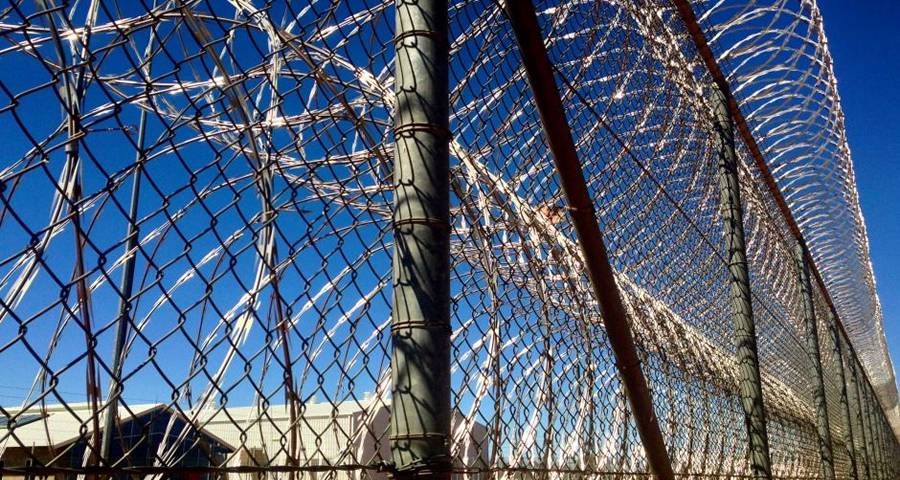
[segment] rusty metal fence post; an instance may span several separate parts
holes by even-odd
[[[391,365],[392,381],[391,450],[397,477],[449,478],[451,468],[449,447],[450,421],[449,224],[448,9],[446,0],[397,0],[395,42],[396,90],[394,183],[395,187],[392,326],[391,335],[393,347]]]

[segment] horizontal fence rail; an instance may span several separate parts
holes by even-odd
[[[891,479],[900,477],[897,398],[833,74],[818,8],[812,2],[637,0],[618,1],[258,0],[6,0],[0,17],[0,478],[380,479],[388,477],[469,478],[786,478]]]

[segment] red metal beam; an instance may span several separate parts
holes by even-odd
[[[640,362],[620,294],[591,199],[553,72],[531,0],[507,0],[505,9],[515,33],[526,72],[545,133],[567,201],[594,294],[602,310],[602,317],[616,361],[616,365],[628,398],[651,471],[660,479],[671,480],[675,478],[657,418],[646,379],[641,369]]]

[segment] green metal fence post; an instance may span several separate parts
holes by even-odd
[[[895,468],[898,460],[895,454],[894,443],[896,439],[894,436],[889,420],[887,418],[883,418],[882,425],[882,430],[885,441],[885,454],[888,461],[886,464],[886,472],[890,478],[896,478]]]
[[[879,463],[879,473],[882,478],[887,479],[887,459],[881,419],[877,409],[873,409],[874,433],[876,447],[879,453],[880,462]],[[877,399],[873,398],[872,401],[877,403]]]
[[[863,381],[865,377],[859,374],[860,380],[858,383],[863,428],[866,433],[866,445],[869,456],[870,463],[869,474],[871,479],[880,479],[880,464],[879,454],[875,441],[873,427],[871,419],[871,410],[867,390],[867,384]],[[861,368],[857,358],[857,369]]]
[[[875,444],[878,449],[879,467],[879,471],[881,478],[888,479],[888,470],[887,465],[890,460],[887,456],[887,449],[885,446],[885,442],[884,433],[881,429],[882,419],[881,414],[881,405],[879,405],[874,391],[870,391],[869,394],[872,407],[872,421],[875,422]]]
[[[449,229],[448,8],[446,0],[396,0],[395,65],[395,89],[396,95],[394,180],[395,186],[392,330],[392,380],[391,451],[397,478],[449,478],[451,466],[449,449],[450,416]]]
[[[868,480],[872,480],[872,453],[869,446],[869,434],[866,427],[864,408],[861,394],[861,390],[858,372],[857,373],[856,357],[850,352],[847,363],[850,374],[851,393],[855,401],[854,417],[856,429],[859,433],[860,439],[860,445],[863,452],[863,469],[864,477]]]
[[[884,436],[883,423],[882,425],[881,417],[877,414],[878,410],[875,410],[875,445],[877,446],[881,461],[879,471],[881,475],[881,478],[888,478],[888,469],[887,467],[889,459],[887,457],[887,447]],[[872,401],[876,402],[879,400],[873,397]]]
[[[876,437],[880,461],[880,473],[883,479],[890,479],[889,475],[888,464],[890,461],[888,454],[883,428],[883,411],[876,394],[874,390],[870,390],[871,401],[873,413],[875,423]]]
[[[883,459],[879,443],[877,437],[876,426],[874,416],[874,410],[867,383],[861,383],[862,388],[864,409],[869,437],[869,444],[873,462],[873,478],[880,480],[884,478],[882,468]]]
[[[895,438],[888,419],[882,414],[881,428],[882,436],[884,440],[884,451],[886,460],[885,465],[885,473],[888,478],[896,478],[895,468],[898,460],[895,455],[894,444]]]
[[[727,250],[726,254],[731,280],[731,299],[735,343],[739,369],[739,390],[746,421],[753,474],[757,479],[771,479],[771,464],[766,426],[766,418],[763,398],[754,319],[752,307],[741,198],[734,139],[734,129],[726,94],[718,88],[714,88],[712,100],[715,111],[715,123],[721,206]]]
[[[808,253],[802,244],[797,244],[794,249],[794,258],[798,272],[802,306],[802,311],[807,354],[814,373],[814,380],[813,397],[815,406],[818,443],[824,476],[825,480],[831,480],[835,479],[833,448],[828,413],[827,402],[819,342],[817,321],[807,260]]]
[[[860,480],[860,469],[858,463],[858,454],[854,437],[854,432],[853,421],[850,408],[848,394],[847,376],[845,372],[843,350],[841,346],[841,336],[837,324],[839,320],[836,314],[833,310],[829,310],[828,325],[831,336],[834,356],[839,376],[841,413],[845,427],[844,432],[844,443],[850,462],[850,472],[853,479]]]

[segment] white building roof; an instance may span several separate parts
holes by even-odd
[[[0,426],[0,453],[7,448],[27,447],[59,447],[77,440],[83,436],[88,436],[93,429],[92,410],[89,403],[69,403],[65,404],[49,404],[44,407],[38,405],[25,409],[9,407],[3,409],[9,414],[4,425]],[[165,404],[157,403],[153,404],[141,404],[119,405],[117,411],[120,423],[146,414],[155,410],[166,410],[176,415],[180,414]],[[99,415],[99,425],[102,432],[105,411],[101,404]],[[229,443],[219,438],[214,433],[204,432],[226,446],[231,447]],[[14,427],[10,430],[7,424],[14,422]]]
[[[390,400],[371,398],[360,402],[352,401],[336,403],[305,403],[298,412],[297,433],[299,462],[315,464],[365,463],[390,456],[388,436]],[[118,406],[120,422],[143,415],[157,409],[169,411],[198,426],[203,432],[231,449],[234,453],[231,463],[244,461],[242,454],[260,455],[275,465],[286,459],[285,447],[290,437],[290,413],[287,405],[228,407],[209,408],[200,410],[179,412],[165,403]],[[87,402],[66,405],[48,405],[44,408],[34,407],[29,409],[5,408],[16,426],[11,431],[0,424],[0,455],[5,448],[63,446],[77,440],[92,430],[91,410]],[[472,452],[466,455],[479,455],[471,441],[481,443],[486,437],[486,427],[477,423],[469,426],[472,430],[463,441]],[[461,427],[462,415],[454,411],[454,433]],[[38,415],[37,419],[28,417]]]
[[[55,447],[67,444],[81,437],[83,427],[86,433],[92,431],[91,409],[89,403],[70,403],[65,405],[59,404],[50,404],[43,408],[39,405],[25,409],[3,407],[9,413],[8,423],[16,422],[12,431],[5,425],[0,429],[0,448],[33,447]],[[164,404],[139,404],[139,405],[118,406],[118,416],[123,420],[139,416],[158,408],[165,408]],[[104,413],[101,411],[101,427]]]

